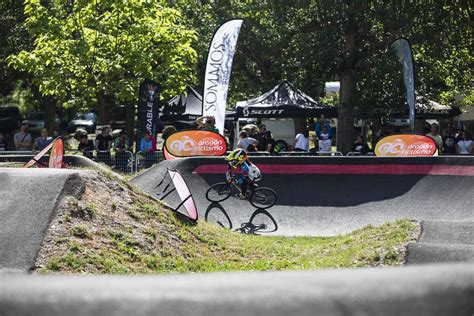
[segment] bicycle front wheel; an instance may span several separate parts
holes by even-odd
[[[210,186],[206,193],[206,198],[211,202],[221,202],[225,200],[230,197],[232,190],[231,185],[228,183],[224,182],[220,182]]]
[[[250,196],[250,203],[255,207],[260,209],[264,209],[269,208],[275,204],[277,200],[277,196],[275,191],[269,188],[263,187],[259,187],[252,192]]]

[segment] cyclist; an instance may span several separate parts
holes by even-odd
[[[261,174],[259,168],[255,165],[249,161],[246,151],[238,148],[231,152],[225,159],[228,163],[228,168],[226,174],[227,180],[234,179],[236,183],[241,186],[241,197],[247,197],[249,193],[249,189],[253,184],[253,183],[261,180]],[[231,170],[239,168],[242,172],[240,177],[234,177]]]

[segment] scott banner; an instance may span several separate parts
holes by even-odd
[[[414,66],[411,46],[408,40],[403,38],[399,38],[390,44],[390,48],[395,52],[403,68],[403,76],[404,84],[406,88],[407,96],[407,101],[409,108],[409,117],[410,121],[411,131],[413,134],[415,131],[415,99]]]
[[[140,84],[139,95],[138,111],[137,122],[137,148],[140,141],[144,136],[146,131],[150,132],[152,136],[156,138],[157,129],[157,125],[159,117],[159,112],[161,87],[158,83],[151,80],[145,80]]]
[[[225,138],[221,135],[215,132],[210,131],[192,130],[188,130],[175,133],[168,137],[165,143],[165,150],[171,155],[175,157],[204,156],[221,156],[225,154],[227,149]]]
[[[221,135],[224,135],[224,129],[226,102],[229,82],[231,73],[232,63],[238,37],[243,20],[238,19],[228,21],[219,27],[212,39],[208,54],[205,75],[203,98],[203,116],[215,116],[215,125]]]
[[[385,137],[378,142],[375,149],[376,156],[383,157],[414,157],[433,156],[436,152],[437,148],[435,140],[432,138],[427,136],[408,134],[401,134],[399,135],[393,135]]]

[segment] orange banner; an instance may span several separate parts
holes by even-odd
[[[437,149],[435,140],[427,136],[407,134],[402,134],[398,135],[393,135],[385,137],[377,143],[375,150],[376,156],[385,157],[414,157],[433,156],[436,152]]]
[[[49,159],[49,168],[62,168],[63,166],[63,162],[64,148],[62,139],[58,139],[56,140],[55,140],[53,145],[51,151]]]
[[[198,130],[189,130],[175,133],[168,137],[165,144],[166,149],[168,153],[174,156],[179,157],[202,156],[221,156],[225,154],[227,149],[225,138],[221,135],[215,132]]]

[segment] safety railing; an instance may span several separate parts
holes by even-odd
[[[345,156],[374,156],[374,153],[372,152],[368,152],[364,154],[360,152],[350,152]]]
[[[132,152],[128,151],[88,151],[82,152],[75,150],[67,150],[65,154],[72,155],[82,155],[96,162],[106,164],[115,169],[127,173],[133,173],[135,170],[135,156]]]
[[[30,151],[0,151],[0,155],[32,155],[36,152]]]
[[[135,172],[137,172],[140,170],[144,169],[149,168],[155,164],[156,164],[163,160],[163,154],[161,151],[149,152],[144,152],[140,151],[136,153],[135,158]]]

